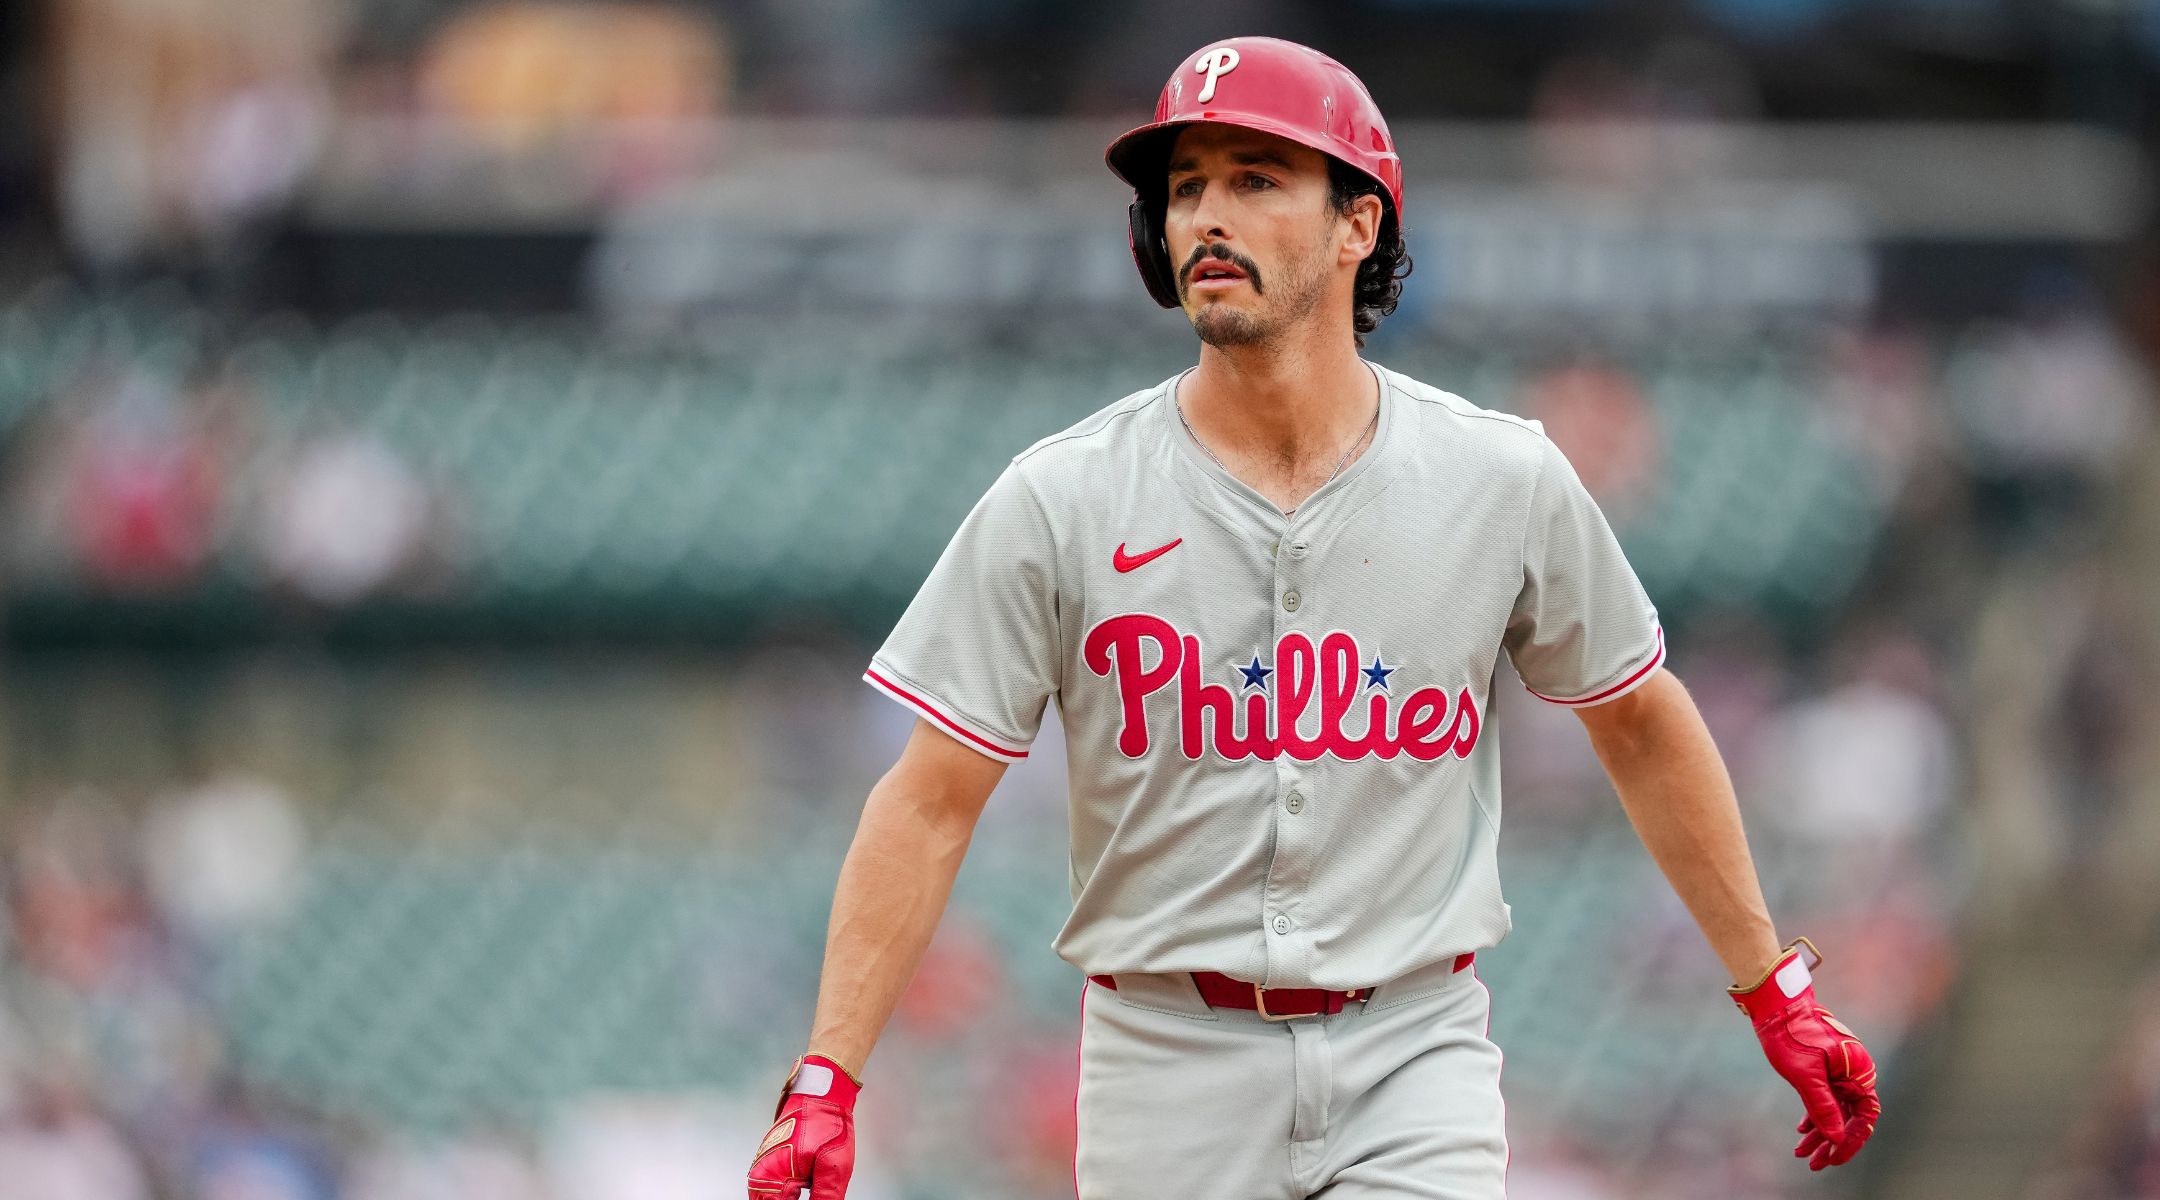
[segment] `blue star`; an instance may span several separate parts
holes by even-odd
[[[1244,675],[1244,682],[1241,686],[1241,691],[1246,687],[1265,687],[1267,676],[1273,673],[1273,669],[1262,666],[1256,652],[1249,666],[1236,666],[1235,669]]]
[[[1376,654],[1373,664],[1369,667],[1361,669],[1368,679],[1370,685],[1376,685],[1384,690],[1388,689],[1388,676],[1398,669],[1385,666],[1380,657]]]

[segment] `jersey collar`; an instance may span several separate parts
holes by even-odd
[[[1404,399],[1386,369],[1363,359],[1379,386],[1380,412],[1372,443],[1336,477],[1301,501],[1295,513],[1286,517],[1268,498],[1217,464],[1186,430],[1174,405],[1178,387],[1195,368],[1189,368],[1161,384],[1157,430],[1171,445],[1181,466],[1177,476],[1197,498],[1228,510],[1242,522],[1255,523],[1276,534],[1294,527],[1305,530],[1352,502],[1347,497],[1366,494],[1367,489],[1359,486],[1368,476],[1379,479],[1392,474],[1391,466],[1397,456]]]

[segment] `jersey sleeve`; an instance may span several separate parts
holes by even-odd
[[[1580,707],[1615,700],[1645,682],[1664,659],[1663,637],[1658,615],[1601,512],[1560,449],[1540,433],[1542,461],[1533,492],[1524,540],[1522,585],[1504,635],[1504,645],[1527,690],[1550,703]]]
[[[1047,513],[1016,464],[1009,464],[965,518],[866,671],[864,680],[971,748],[1001,762],[1025,758],[1038,731],[1045,704],[1058,686],[1057,577],[1054,543]]]

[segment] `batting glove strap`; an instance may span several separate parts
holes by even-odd
[[[1810,940],[1803,936],[1786,945],[1779,955],[1757,980],[1744,987],[1736,985],[1727,989],[1736,1004],[1757,1024],[1780,1012],[1812,987],[1812,967],[1820,965],[1822,959]]]
[[[799,1095],[822,1099],[846,1113],[852,1114],[862,1087],[862,1082],[837,1061],[818,1053],[807,1053],[798,1057],[791,1069],[776,1104],[775,1117],[785,1107],[791,1097]]]

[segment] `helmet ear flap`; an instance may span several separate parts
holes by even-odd
[[[1178,308],[1180,303],[1175,281],[1175,272],[1168,253],[1161,210],[1136,197],[1129,209],[1129,240],[1136,266],[1151,297],[1163,308]]]

